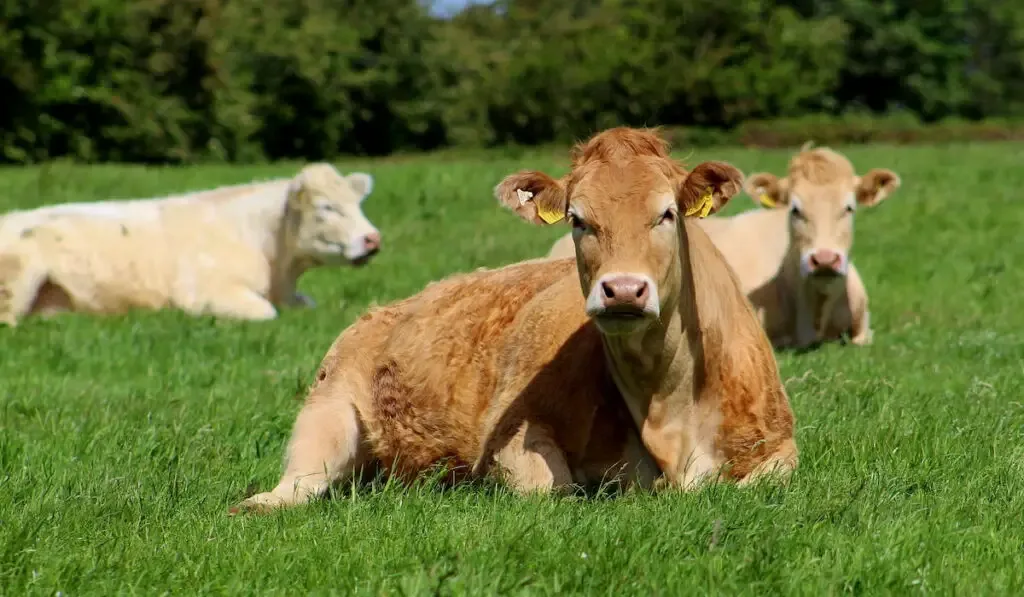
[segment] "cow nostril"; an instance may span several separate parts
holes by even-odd
[[[605,281],[602,285],[602,290],[606,298],[611,299],[615,297],[614,289],[607,283]]]
[[[640,283],[636,292],[636,298],[641,299],[645,297],[647,293],[647,289],[648,287],[646,282]]]
[[[808,264],[811,270],[829,269],[837,271],[842,267],[843,259],[843,255],[836,251],[822,249],[811,253],[808,258]]]

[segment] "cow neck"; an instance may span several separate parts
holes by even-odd
[[[689,251],[681,251],[675,286],[679,291],[662,305],[662,316],[641,333],[625,336],[602,336],[609,369],[641,434],[644,443],[663,471],[674,477],[680,469],[680,449],[686,441],[682,426],[687,418],[681,413],[692,409],[704,368],[703,342],[694,289],[694,274]],[[687,233],[680,231],[681,246],[691,247]]]
[[[798,344],[803,343],[799,340],[804,333],[809,334],[815,339],[819,339],[818,325],[827,314],[823,311],[828,303],[829,295],[814,286],[812,279],[801,274],[800,253],[790,240],[780,269],[781,283],[776,285],[780,303],[788,312],[788,320],[795,329],[794,334]],[[806,332],[801,331],[804,327],[808,328]],[[785,232],[789,234],[788,224]]]
[[[282,213],[278,214],[272,242],[264,249],[270,270],[269,301],[276,305],[289,304],[294,299],[298,277],[314,265],[298,258],[295,254],[297,236],[300,223],[301,213],[291,205],[290,196],[287,196]]]
[[[253,186],[246,194],[239,191],[233,196],[226,196],[221,200],[208,200],[222,217],[233,223],[243,242],[262,255],[269,275],[268,287],[259,289],[273,305],[287,304],[293,300],[297,280],[302,273],[314,264],[300,262],[295,256],[296,239],[302,214],[293,207],[289,180],[279,179]]]

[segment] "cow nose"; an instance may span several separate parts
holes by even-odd
[[[838,252],[826,249],[819,249],[810,254],[810,264],[813,270],[826,269],[830,269],[835,271],[839,270],[841,263],[841,256]]]
[[[371,252],[379,250],[381,241],[381,238],[379,232],[373,232],[368,234],[364,238],[364,244],[366,252]]]
[[[645,309],[649,294],[648,282],[640,278],[629,276],[619,276],[614,278],[606,279],[601,283],[602,291],[602,304],[604,308],[634,308],[640,310]]]

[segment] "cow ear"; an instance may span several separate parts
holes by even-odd
[[[310,203],[310,194],[307,189],[304,179],[301,174],[293,179],[289,182],[287,192],[288,202],[294,206],[301,206]]]
[[[373,191],[374,180],[371,174],[360,172],[352,172],[345,177],[347,181],[354,191],[360,196],[361,200],[366,198]]]
[[[567,196],[563,183],[542,172],[534,171],[521,171],[505,177],[494,189],[495,197],[501,205],[513,211],[526,221],[539,225],[555,224],[565,219],[567,206]]]
[[[892,170],[875,168],[869,171],[858,179],[856,190],[856,200],[859,205],[870,207],[876,205],[885,199],[901,185],[901,178]]]
[[[677,195],[680,208],[686,216],[702,218],[720,211],[733,196],[742,190],[743,173],[731,164],[719,161],[709,161],[697,165],[684,179]]]
[[[749,176],[744,185],[744,190],[756,203],[762,207],[770,209],[781,205],[785,205],[788,201],[788,178],[781,179],[770,173],[756,173]]]

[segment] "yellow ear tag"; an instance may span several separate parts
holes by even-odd
[[[761,205],[767,208],[773,208],[776,206],[776,202],[767,194],[760,194],[759,199]]]
[[[553,209],[549,210],[544,208],[539,204],[536,205],[538,215],[542,220],[548,224],[553,224],[563,219],[565,213]]]
[[[564,216],[564,214],[556,210],[548,210],[544,208],[539,204],[536,204],[537,212],[539,217],[548,224],[552,224],[561,220]],[[534,194],[531,192],[520,189],[517,189],[517,194],[520,205],[524,205],[528,202],[533,200]]]
[[[708,188],[697,204],[690,208],[685,212],[685,216],[692,216],[696,214],[698,218],[702,218],[707,217],[714,205],[712,189]]]

